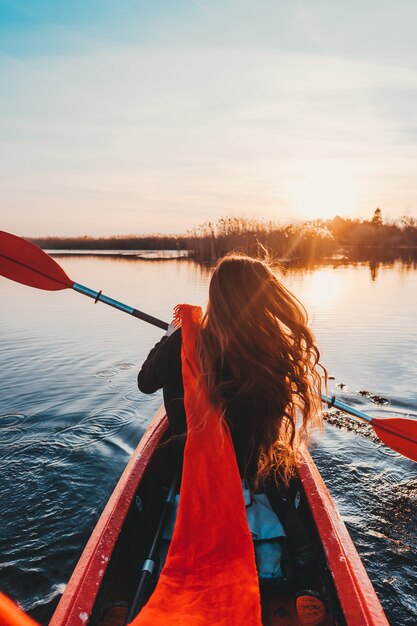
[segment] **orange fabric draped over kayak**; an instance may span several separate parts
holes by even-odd
[[[182,371],[184,386],[184,398],[187,420],[187,432],[181,488],[176,524],[166,562],[155,590],[149,601],[132,623],[136,626],[166,626],[172,624],[176,626],[261,626],[261,606],[253,543],[247,521],[240,477],[230,432],[219,411],[210,405],[206,388],[203,384],[197,352],[197,339],[202,316],[201,308],[181,304],[176,310],[182,326]]]

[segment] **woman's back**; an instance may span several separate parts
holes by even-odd
[[[180,328],[171,335],[162,339],[152,350],[143,364],[138,376],[138,385],[140,390],[145,393],[153,393],[158,389],[163,388],[164,402],[171,430],[174,435],[182,435],[186,433],[186,418],[184,404],[184,391],[182,377],[181,358],[182,336]],[[225,415],[229,425],[241,477],[255,476],[257,468],[257,458],[248,459],[247,455],[253,430],[253,412],[251,398],[246,399],[236,394],[231,393],[225,408]]]
[[[211,278],[207,310],[201,322],[197,348],[204,382],[212,406],[217,406],[230,427],[241,476],[245,477],[253,490],[270,477],[288,482],[294,466],[294,447],[297,419],[301,418],[301,431],[305,432],[309,424],[320,420],[321,379],[317,371],[319,353],[308,325],[306,311],[299,301],[285,288],[265,262],[240,255],[229,255],[219,261]],[[151,351],[138,377],[140,390],[150,393],[162,387],[169,420],[174,434],[182,434],[186,428],[181,370],[181,330],[165,338]]]

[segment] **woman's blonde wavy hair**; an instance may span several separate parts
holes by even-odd
[[[250,439],[246,457],[245,470],[257,460],[256,476],[245,476],[252,489],[257,489],[269,476],[287,485],[294,471],[298,438],[306,438],[309,425],[321,425],[321,377],[317,370],[320,354],[308,325],[307,312],[297,298],[280,282],[272,271],[269,262],[233,253],[222,258],[217,264],[210,283],[208,306],[202,322],[199,344],[200,360],[211,403],[222,408],[223,414],[227,416],[227,397],[239,398],[243,403],[247,398],[253,410]],[[325,382],[327,383],[327,371],[323,368]]]

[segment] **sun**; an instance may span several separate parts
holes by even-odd
[[[301,218],[306,220],[321,219],[329,219],[339,215],[348,216],[353,214],[357,211],[360,200],[360,189],[358,176],[345,167],[327,161],[325,162],[314,162],[307,165],[294,177],[290,194],[290,205],[292,212]]]

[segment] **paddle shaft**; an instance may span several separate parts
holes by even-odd
[[[155,578],[156,572],[156,567],[159,560],[159,551],[164,532],[175,503],[175,499],[180,477],[179,470],[175,475],[165,501],[164,507],[148,557],[143,564],[139,583],[133,600],[125,620],[124,625],[129,624],[136,616],[142,607],[145,600],[150,583]]]
[[[78,283],[74,283],[72,287],[75,291],[94,299],[96,304],[99,301],[112,307],[129,314],[164,330],[168,330],[168,323],[165,322],[125,304],[118,301],[105,295],[100,290],[100,293]]]
[[[331,408],[336,408],[354,416],[370,424],[373,420],[373,418],[366,414],[342,402],[337,400],[334,396],[330,398],[324,394],[322,394],[322,401],[327,404]]]

